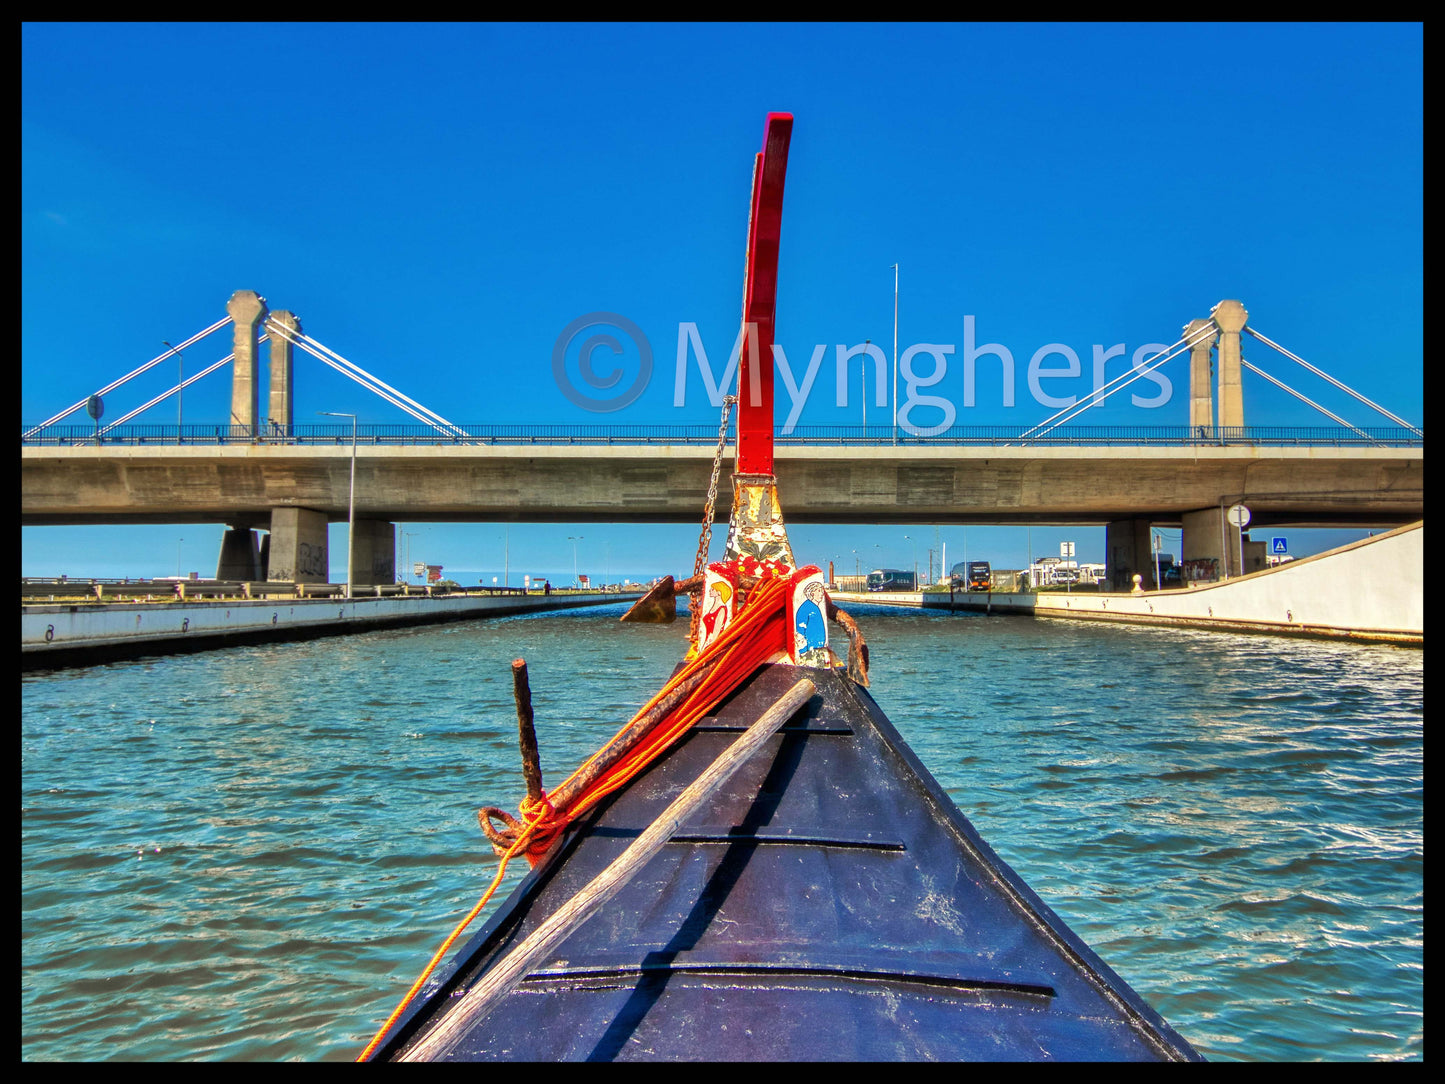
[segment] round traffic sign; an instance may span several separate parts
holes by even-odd
[[[1228,521],[1233,525],[1239,527],[1243,527],[1249,524],[1251,516],[1249,509],[1245,506],[1241,504],[1235,504],[1229,508],[1227,515]]]
[[[98,421],[103,416],[103,403],[102,398],[98,395],[91,395],[87,402],[87,412],[91,418]]]

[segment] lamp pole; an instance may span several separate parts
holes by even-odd
[[[915,589],[917,582],[917,568],[916,541],[912,540],[910,536],[905,535],[903,540],[910,541],[912,547],[913,563],[913,571],[915,579]]]
[[[355,528],[354,507],[357,434],[357,419],[355,415],[341,412],[317,412],[317,415],[347,417],[352,421],[352,436],[348,509],[348,542],[346,598],[353,598],[354,586],[354,558]]]
[[[861,358],[862,366],[861,370],[862,382],[862,415],[863,435],[866,442],[866,424],[868,389],[867,370],[868,352],[866,348]],[[865,347],[871,346],[871,339],[865,339]]]
[[[573,542],[574,556],[574,587],[580,586],[578,579],[577,550],[577,542],[583,539],[585,536],[568,536],[568,540]]]
[[[897,445],[897,392],[898,370],[897,345],[898,335],[898,272],[899,266],[896,262],[892,267],[895,271],[895,301],[894,324],[893,359],[893,444]]]
[[[409,552],[410,538],[416,536],[418,532],[410,532],[402,530],[403,544],[403,566],[402,573],[404,582],[410,584],[411,568]]]
[[[185,539],[179,537],[177,545],[176,572],[176,577],[178,581],[180,579],[181,557],[181,545]]]

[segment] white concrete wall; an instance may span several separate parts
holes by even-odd
[[[22,606],[22,652],[28,654],[63,648],[100,647],[180,639],[190,637],[304,629],[330,625],[342,627],[380,621],[403,623],[421,617],[474,615],[525,610],[555,610],[576,606],[608,604],[635,599],[639,594],[600,593],[595,595],[409,598],[403,597],[269,601],[47,604]]]
[[[1160,623],[1227,624],[1256,627],[1264,631],[1298,632],[1408,640],[1423,637],[1423,522],[1229,581],[1182,590],[1128,594],[1040,595],[1034,611],[1040,616],[1132,618]]]
[[[1221,583],[1176,590],[1135,593],[1056,592],[1043,594],[955,593],[954,608],[1032,614],[1043,617],[1096,619],[1386,640],[1405,643],[1423,642],[1423,608],[1424,547],[1423,521],[1343,547]],[[949,608],[947,593],[882,592],[878,593],[831,593],[840,606],[915,606]]]

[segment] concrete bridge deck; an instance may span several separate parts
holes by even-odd
[[[1157,446],[1128,447],[858,446],[814,445],[777,448],[776,465],[781,503],[792,523],[1097,524],[1147,517],[1154,523],[1172,523],[1187,513],[1241,500],[1251,508],[1254,526],[1395,526],[1423,518],[1423,447]],[[470,446],[362,446],[355,449],[357,518],[386,521],[695,522],[710,472],[714,449],[697,445],[595,446],[474,445]],[[78,446],[21,447],[21,524],[29,525],[207,522],[266,529],[276,508],[311,509],[334,521],[347,519],[351,446],[344,445]],[[731,494],[725,484],[717,496],[719,517],[728,516]]]

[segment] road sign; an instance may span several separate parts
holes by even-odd
[[[87,411],[90,417],[98,422],[103,415],[103,399],[98,395],[91,395],[87,401]]]
[[[1287,539],[1284,537],[1273,537],[1271,540],[1271,554],[1276,555],[1287,555]]]
[[[1075,554],[1075,543],[1071,541],[1067,541],[1060,544],[1060,554],[1061,558],[1072,558]]]
[[[1244,527],[1249,524],[1251,516],[1249,509],[1241,504],[1235,504],[1229,508],[1227,515],[1229,523],[1238,527]]]
[[[419,576],[425,575],[427,568],[426,564],[423,562],[415,562],[413,565],[413,574]]]

